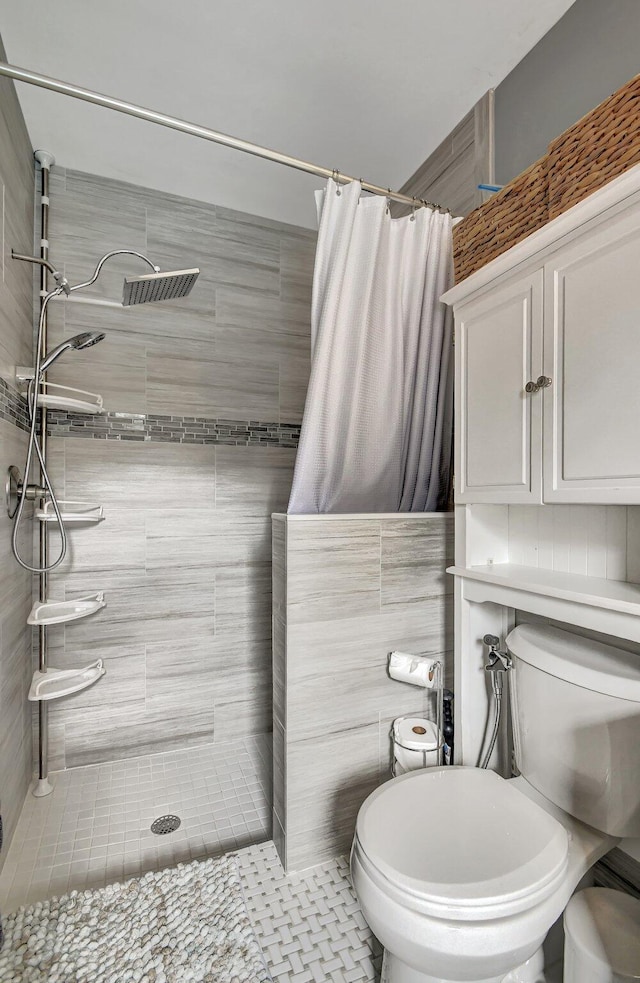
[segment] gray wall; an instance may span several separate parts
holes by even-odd
[[[452,671],[453,617],[452,579],[444,570],[453,557],[453,515],[429,514],[387,516],[273,516],[274,719],[274,840],[287,870],[299,870],[349,851],[358,810],[367,795],[390,775],[390,725],[397,715],[428,711],[432,694],[411,685],[391,680],[387,673],[388,653],[394,649],[442,656],[448,677]]]
[[[51,708],[51,765],[60,768],[177,747],[223,741],[271,730],[270,513],[286,508],[295,456],[294,425],[301,420],[309,368],[311,283],[315,235],[302,229],[56,167],[52,176],[51,253],[72,282],[85,278],[102,253],[119,246],[142,250],[164,269],[197,266],[203,271],[189,299],[128,309],[71,301],[51,305],[50,346],[82,330],[104,329],[108,337],[96,347],[64,356],[50,374],[50,380],[103,393],[107,418],[58,418],[50,445],[54,476],[61,498],[101,502],[107,515],[103,524],[70,529],[70,557],[51,579],[51,594],[68,597],[104,589],[108,606],[93,617],[50,630],[52,664],[75,667],[102,655],[108,674],[91,689],[56,702]],[[117,258],[94,288],[93,299],[119,300],[124,272],[145,272],[138,260]]]
[[[0,474],[2,483],[8,466],[15,463],[22,470],[26,446],[26,433],[16,425],[15,413],[18,402],[14,388],[16,365],[31,362],[33,268],[10,259],[11,248],[30,255],[33,250],[33,192],[34,182],[32,150],[12,83],[2,78],[0,82],[0,206],[4,238],[0,263]],[[31,576],[13,560],[10,549],[12,525],[2,504],[0,515],[0,804],[6,836],[6,845],[0,860],[4,857],[26,793],[31,774],[31,735],[30,712],[26,697],[31,675],[30,648],[31,631],[25,623],[31,606]],[[30,561],[31,523],[28,519],[22,526],[21,554]],[[0,57],[6,57],[0,41]]]
[[[495,90],[496,180],[505,184],[544,154],[549,142],[640,71],[640,3],[636,0],[578,0]]]

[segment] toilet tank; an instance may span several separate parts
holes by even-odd
[[[614,837],[640,837],[640,656],[566,631],[550,627],[523,624],[512,630],[507,638],[507,645],[515,663],[510,675],[512,720],[517,765],[524,778],[548,799],[579,820]]]

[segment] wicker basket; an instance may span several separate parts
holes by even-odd
[[[548,221],[546,158],[541,158],[454,227],[453,238],[455,282],[460,282],[542,226]]]
[[[549,219],[553,219],[640,161],[640,75],[638,75],[552,142],[549,146],[547,158],[549,206]]]

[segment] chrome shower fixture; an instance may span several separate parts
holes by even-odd
[[[186,297],[190,292],[200,272],[197,268],[193,269],[167,272],[161,272],[156,268],[154,273],[124,279],[122,306],[130,306],[152,302],[157,302]]]
[[[67,350],[81,350],[95,345],[106,337],[105,333],[101,332],[83,332],[67,340],[59,345],[46,355],[40,366],[39,373],[41,375],[46,372],[53,362]]]
[[[51,274],[56,282],[57,286],[61,287],[66,295],[70,295],[70,286],[65,276],[54,268],[52,264],[45,259],[17,253],[12,248],[11,255],[13,259],[38,265],[45,267]]]
[[[84,332],[67,340],[45,355],[42,354],[43,340],[46,336],[46,314],[49,301],[63,294],[67,296],[92,286],[98,278],[105,263],[115,256],[132,256],[144,261],[153,273],[125,279],[122,304],[126,306],[173,299],[188,296],[199,274],[199,268],[164,273],[143,254],[131,249],[111,250],[99,260],[90,278],[83,282],[72,284],[45,258],[12,253],[14,259],[45,267],[53,276],[57,286],[42,295],[35,352],[36,356],[33,378],[29,384],[27,397],[30,425],[23,482],[15,466],[9,469],[6,487],[8,515],[15,520],[12,535],[12,552],[18,563],[26,570],[43,575],[53,570],[61,564],[67,552],[67,537],[59,507],[47,470],[45,455],[37,434],[37,412],[41,381],[51,364],[66,351],[72,349],[80,350],[94,345],[106,336],[100,332]],[[56,559],[39,566],[30,565],[21,557],[18,547],[18,528],[22,518],[26,502],[48,497],[60,532],[60,551]],[[29,484],[29,475],[34,452],[40,465],[41,485]]]

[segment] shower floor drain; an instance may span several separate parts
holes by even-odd
[[[154,820],[150,828],[154,834],[162,835],[170,833],[178,829],[181,824],[181,820],[178,816],[172,815],[164,815]]]

